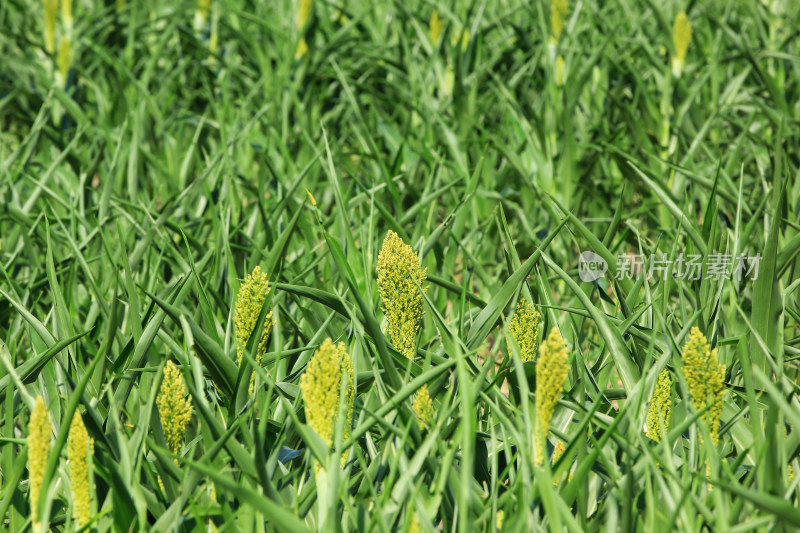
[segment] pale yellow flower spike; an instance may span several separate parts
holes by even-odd
[[[73,23],[72,0],[61,0],[61,9],[62,23],[66,33],[70,38],[72,34]]]
[[[672,72],[675,77],[680,77],[684,67],[688,48],[691,41],[692,33],[692,29],[691,24],[685,12],[679,12],[674,21],[673,34],[674,55],[672,62]]]
[[[89,461],[93,454],[93,441],[89,437],[80,413],[76,412],[73,417],[70,428],[68,443],[69,476],[72,487],[73,505],[73,516],[79,528],[85,525],[91,520],[91,485],[89,469]]]
[[[551,0],[551,42],[555,44],[559,40],[563,30],[563,24],[568,14],[568,5],[567,0]]]
[[[436,8],[432,14],[429,24],[429,32],[431,41],[434,47],[438,44],[443,28],[443,23],[440,17],[439,12]]]
[[[198,0],[197,5],[197,9],[200,16],[202,19],[204,23],[208,18],[211,4],[211,0]]]
[[[517,306],[516,311],[510,323],[509,330],[513,336],[519,347],[522,362],[533,361],[538,347],[538,340],[539,334],[538,330],[541,316],[527,300],[521,298]]]
[[[565,451],[565,447],[563,442],[561,440],[557,440],[554,450],[552,460],[553,464],[557,463]]]
[[[556,443],[551,461],[552,465],[555,465],[563,455],[566,449],[564,443],[559,439]],[[557,487],[560,482],[562,476],[554,476],[553,481],[553,485]]]
[[[564,77],[565,63],[561,54],[556,57],[555,68],[555,81],[557,86],[561,87],[564,83]]]
[[[62,86],[66,87],[68,73],[72,63],[72,52],[70,39],[66,37],[63,37],[59,40],[59,44],[57,58],[57,65],[60,79]]]
[[[683,372],[689,391],[692,403],[697,410],[701,410],[710,407],[703,416],[714,444],[717,444],[719,437],[718,433],[725,392],[724,383],[725,365],[718,364],[718,355],[716,347],[712,351],[706,338],[696,326],[690,330],[689,338],[682,350]]]
[[[296,18],[296,26],[297,30],[302,30],[305,26],[310,16],[312,7],[312,0],[299,0]]]
[[[304,37],[299,40],[295,53],[295,59],[300,59],[307,54],[308,50],[308,45]]]
[[[549,430],[556,404],[561,395],[569,370],[569,349],[557,327],[553,327],[544,343],[540,347],[540,352],[536,368],[536,393],[535,404],[537,416],[537,428],[535,438],[535,455],[534,460],[537,465],[543,464],[546,439]]]
[[[418,389],[414,400],[412,406],[416,414],[422,423],[429,426],[434,416],[434,411],[427,384],[426,384]]]
[[[58,0],[43,0],[45,27],[44,26],[45,47],[46,51],[51,54],[55,52],[55,32],[57,15],[59,3]]]
[[[170,451],[176,455],[180,452],[184,439],[187,426],[192,414],[192,407],[191,396],[186,397],[186,391],[181,372],[172,361],[168,361],[164,369],[164,374],[157,399],[157,405],[165,438]]]
[[[423,285],[427,276],[427,268],[420,269],[420,259],[410,246],[404,243],[395,232],[389,231],[378,256],[377,270],[378,274],[377,280],[387,324],[387,328],[395,348],[409,358],[414,358],[416,339],[424,312],[422,295],[417,287],[418,284],[425,292],[428,288]]]
[[[655,441],[660,442],[662,435],[660,423],[663,423],[664,431],[668,430],[669,426],[671,406],[671,399],[670,395],[672,383],[668,369],[664,369],[659,375],[657,381],[650,403],[646,420],[648,436]]]
[[[256,325],[261,310],[271,289],[267,275],[261,271],[260,267],[256,266],[250,275],[246,277],[240,288],[234,310],[234,320],[237,342],[237,362],[241,366],[244,351]],[[265,318],[263,330],[256,354],[256,363],[260,365],[263,355],[266,351],[266,347],[271,329],[273,312],[270,308]],[[252,393],[255,374],[251,374],[249,392]]]
[[[49,412],[42,397],[38,396],[28,425],[29,435],[27,440],[28,448],[28,461],[31,515],[33,524],[39,524],[38,505],[37,505],[49,454],[52,431],[52,427]]]
[[[328,446],[332,446],[336,418],[339,406],[342,378],[343,374],[347,374],[347,387],[344,393],[344,400],[347,407],[347,419],[344,425],[344,438],[349,437],[349,427],[353,411],[354,385],[352,363],[343,343],[335,344],[328,337],[313,355],[300,379],[300,388],[304,403],[307,423],[323,440]]]
[[[302,34],[310,17],[312,9],[312,0],[299,0],[296,15],[296,28],[300,35],[295,52],[295,60],[302,58],[308,51],[308,44],[305,38]]]
[[[420,531],[418,520],[415,513],[412,513],[412,514],[408,530],[408,533],[419,533]]]

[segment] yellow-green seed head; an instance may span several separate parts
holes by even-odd
[[[191,417],[192,411],[191,395],[187,395],[181,372],[172,361],[168,361],[164,369],[164,375],[157,399],[157,405],[165,438],[169,449],[176,455],[180,452],[185,437],[186,429]]]
[[[420,529],[419,527],[418,520],[415,513],[412,513],[410,522],[409,524],[408,533],[419,533]]]
[[[434,412],[432,400],[431,400],[427,384],[426,384],[418,389],[417,393],[412,405],[414,411],[421,422],[426,425],[430,425],[430,424],[434,417]]]
[[[298,42],[295,53],[295,59],[300,59],[308,53],[308,45],[306,40],[303,36]]]
[[[237,343],[237,360],[241,366],[244,351],[256,325],[261,311],[271,289],[267,275],[261,271],[257,265],[241,284],[234,311],[234,321]],[[256,353],[256,363],[260,364],[266,349],[267,343],[271,329],[273,312],[270,308],[265,318],[262,335]],[[250,392],[252,393],[254,374],[252,374],[250,384]]]
[[[568,13],[568,5],[567,0],[551,0],[551,42],[555,43],[559,40],[563,30],[563,25]]]
[[[685,12],[679,12],[674,21],[673,35],[674,54],[672,62],[672,69],[673,73],[676,77],[680,76],[684,67],[688,48],[691,41],[692,33],[692,29],[691,24]]]
[[[300,380],[300,387],[304,404],[307,423],[323,440],[328,446],[332,446],[336,419],[339,411],[342,377],[347,375],[347,385],[343,395],[347,413],[344,428],[344,438],[347,438],[353,411],[354,384],[352,363],[343,343],[336,345],[328,337],[311,358],[305,371]]]
[[[431,41],[434,47],[438,44],[443,28],[443,23],[440,17],[438,9],[435,9],[432,14],[429,24],[429,32]]]
[[[648,410],[646,423],[648,436],[655,441],[660,441],[662,437],[661,426],[662,422],[665,432],[669,427],[671,404],[671,397],[670,397],[672,381],[668,370],[664,369],[659,375],[657,381],[650,403]]]
[[[496,527],[499,532],[502,528],[504,520],[504,509],[503,511],[502,509],[497,511],[496,516]]]
[[[211,0],[197,0],[197,13],[204,23],[208,18],[211,4]]]
[[[539,349],[539,357],[536,368],[536,394],[535,403],[537,416],[536,447],[535,464],[543,464],[545,443],[556,405],[561,394],[568,375],[569,367],[569,348],[557,327],[553,327],[546,339]]]
[[[93,454],[93,441],[89,437],[80,413],[76,412],[73,417],[70,427],[68,442],[69,475],[72,487],[73,505],[73,516],[79,528],[85,525],[91,520],[91,487],[89,463]]]
[[[417,335],[424,312],[422,295],[416,285],[420,285],[425,292],[428,288],[423,285],[427,276],[427,269],[420,269],[420,259],[410,246],[404,243],[395,232],[389,231],[378,256],[377,279],[388,330],[395,348],[409,358],[414,356]]]
[[[73,28],[74,20],[73,22],[72,0],[61,0],[61,10],[62,24],[67,37],[71,37]]]
[[[697,411],[710,407],[703,417],[708,427],[714,445],[718,442],[718,432],[724,397],[726,391],[724,385],[725,365],[718,364],[718,355],[716,347],[712,351],[706,338],[696,326],[690,330],[689,338],[682,350],[683,372],[692,402]]]
[[[552,459],[552,463],[555,464],[561,457],[565,451],[565,447],[563,441],[557,440],[554,450]]]
[[[555,465],[563,455],[566,449],[564,443],[559,439],[556,443],[553,454],[551,464]],[[553,481],[554,486],[558,486],[562,477],[560,476],[554,476]]]
[[[45,25],[44,29],[45,45],[46,51],[51,54],[55,51],[55,32],[57,15],[59,3],[58,0],[43,0],[44,15]]]
[[[49,454],[52,428],[49,412],[42,397],[37,396],[35,406],[30,418],[28,427],[29,431],[27,442],[28,446],[28,462],[30,494],[30,500],[32,520],[35,525],[39,521],[37,505]]]
[[[509,330],[518,344],[522,361],[527,362],[533,360],[537,351],[539,334],[538,330],[541,316],[539,312],[535,310],[532,304],[523,298],[521,298],[517,306],[516,311],[509,325]]]
[[[59,44],[57,58],[57,65],[61,83],[66,87],[67,78],[72,62],[72,51],[70,39],[64,36],[59,40]]]
[[[565,63],[563,58],[560,54],[556,57],[555,66],[555,81],[557,86],[561,87],[564,83],[564,77]]]
[[[460,45],[461,51],[462,53],[466,51],[469,43],[469,36],[470,38],[469,28],[465,28],[460,31],[454,31],[451,38],[451,44],[454,48]]]
[[[305,26],[310,16],[312,7],[312,0],[299,0],[297,12],[296,17],[296,28],[301,31]]]

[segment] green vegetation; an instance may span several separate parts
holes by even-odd
[[[447,531],[771,532],[799,530],[800,370],[800,13],[793,0],[528,1],[204,0],[3,0],[0,11],[0,531]]]

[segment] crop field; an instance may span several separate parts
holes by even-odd
[[[108,532],[783,532],[800,531],[800,7],[795,0],[406,0],[1,0],[0,5],[0,532]]]

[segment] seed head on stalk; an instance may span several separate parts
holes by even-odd
[[[79,528],[85,525],[91,520],[91,485],[89,464],[94,451],[93,442],[89,437],[80,413],[75,412],[70,427],[68,442],[69,476],[72,487],[73,505],[73,515]]]
[[[28,462],[31,512],[32,522],[38,525],[40,518],[38,514],[38,505],[39,496],[49,455],[52,430],[52,425],[49,412],[42,397],[37,396],[34,409],[29,420],[27,441],[28,449]]]
[[[181,373],[177,366],[169,360],[164,369],[164,375],[157,398],[157,405],[166,441],[169,449],[176,455],[180,452],[185,436],[187,426],[192,414],[192,407],[191,396],[187,396]]]
[[[352,363],[343,343],[335,344],[328,337],[313,355],[300,379],[300,387],[304,404],[307,423],[323,440],[329,446],[333,445],[334,430],[340,402],[342,376],[347,375],[347,383],[344,395],[347,417],[344,426],[344,438],[348,437],[353,410],[354,384]]]
[[[417,335],[424,312],[422,295],[417,287],[418,284],[425,292],[428,288],[423,285],[427,276],[427,269],[420,268],[420,258],[395,232],[389,230],[378,256],[377,271],[379,275],[377,280],[387,324],[387,328],[395,348],[409,358],[414,356]]]
[[[237,361],[241,366],[244,351],[256,325],[263,306],[271,289],[267,275],[261,271],[260,266],[256,266],[241,284],[234,310],[234,321],[237,343]],[[262,335],[257,348],[255,362],[260,365],[265,352],[272,324],[273,312],[270,308],[265,318]],[[249,392],[252,393],[255,374],[251,374]]]
[[[674,20],[673,33],[674,56],[672,62],[672,72],[675,77],[680,77],[685,64],[688,47],[691,41],[692,33],[691,23],[684,11],[680,11]]]
[[[517,306],[516,311],[510,323],[509,330],[513,336],[519,347],[522,362],[533,361],[538,347],[539,334],[538,330],[541,317],[540,313],[534,309],[533,305],[523,298],[521,298]]]
[[[689,338],[682,351],[683,373],[688,387],[691,400],[695,408],[699,411],[709,406],[709,410],[705,412],[703,419],[706,423],[713,443],[717,444],[719,437],[718,433],[724,397],[726,391],[724,385],[725,365],[718,363],[718,353],[716,347],[712,350],[706,338],[696,326],[690,330]]]
[[[665,368],[659,375],[649,406],[647,416],[647,432],[649,437],[658,442],[662,439],[661,423],[663,423],[664,430],[667,431],[669,427],[670,414],[671,408],[671,399],[670,395],[672,382],[668,370]]]
[[[539,465],[543,464],[544,457],[545,443],[557,402],[561,395],[569,370],[569,349],[563,337],[557,327],[553,327],[544,343],[540,347],[540,352],[536,368],[536,394],[535,403],[537,419],[537,427],[535,439],[535,456],[534,461]]]

